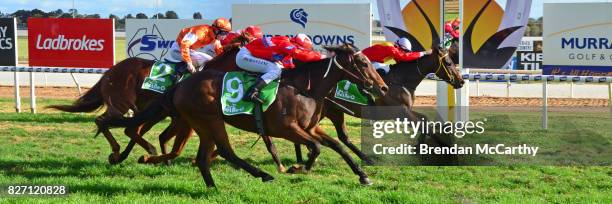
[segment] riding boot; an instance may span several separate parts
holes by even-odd
[[[244,96],[245,97],[244,99],[248,101],[256,102],[260,102],[261,104],[262,100],[259,98],[259,94],[261,90],[266,84],[266,83],[263,79],[259,78],[258,77],[256,84],[252,86]]]

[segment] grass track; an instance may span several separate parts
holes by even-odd
[[[191,158],[196,154],[197,138],[191,139],[183,155],[176,160],[172,166],[154,166],[137,164],[136,159],[145,152],[137,147],[130,157],[121,165],[111,166],[105,161],[111,150],[103,137],[93,138],[93,114],[68,114],[46,111],[38,115],[9,113],[12,109],[12,99],[2,98],[0,102],[0,137],[3,141],[0,145],[0,187],[12,184],[60,184],[68,186],[71,195],[56,197],[15,197],[0,193],[0,203],[30,202],[51,203],[159,203],[163,202],[182,203],[227,203],[248,202],[301,203],[342,202],[377,203],[453,203],[475,202],[480,203],[498,202],[505,203],[612,203],[612,168],[606,167],[364,167],[365,171],[375,183],[368,187],[360,186],[357,178],[339,156],[325,147],[312,172],[305,175],[292,175],[276,173],[274,164],[261,141],[251,149],[251,145],[257,135],[232,128],[228,128],[233,146],[239,156],[273,175],[277,179],[270,183],[263,183],[242,171],[235,170],[222,159],[214,163],[212,170],[218,189],[206,189],[197,168],[191,166]],[[493,131],[513,130],[518,134],[561,134],[568,121],[565,114],[550,115],[558,120],[551,120],[551,132],[539,131],[539,113],[517,113],[523,119],[513,122],[522,128],[498,126]],[[601,122],[602,116],[588,114],[579,119],[589,128],[599,128],[596,133],[606,133],[609,122]],[[277,138],[275,142],[284,165],[291,165],[294,161],[292,145]],[[157,143],[155,137],[168,122],[157,126],[145,137],[153,143]],[[355,136],[359,131],[357,119],[351,118],[349,122],[349,131]],[[39,100],[40,106],[70,102],[65,100]],[[128,142],[120,130],[112,131],[124,146]],[[330,122],[326,120],[322,126],[335,136]],[[359,137],[353,136],[354,141],[359,142]]]

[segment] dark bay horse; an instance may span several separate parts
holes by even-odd
[[[144,109],[153,101],[162,95],[158,93],[140,88],[144,80],[150,73],[151,67],[156,61],[133,57],[123,60],[109,69],[93,87],[71,105],[52,105],[47,107],[67,112],[92,112],[106,106],[105,112],[96,118],[96,124],[98,128],[98,133],[102,133],[110,144],[112,152],[108,157],[109,163],[114,164],[121,162],[126,158],[136,142],[150,154],[156,155],[157,152],[154,146],[141,137],[137,137],[131,138],[130,142],[124,151],[120,153],[120,146],[108,128],[104,125],[105,121],[115,118],[120,118],[130,110],[136,113]],[[236,67],[234,59],[238,51],[238,45],[232,42],[232,46],[225,47],[225,52],[209,62],[209,66],[225,68]],[[149,130],[152,126],[166,117],[161,115],[155,117],[149,122],[136,127],[127,127],[124,132],[141,132],[142,135]],[[181,129],[171,126],[162,133],[162,138],[170,138],[177,133]],[[241,42],[247,40],[245,37],[241,36],[234,39],[234,42]],[[162,146],[162,153],[165,153],[165,146]]]
[[[316,158],[319,154],[321,145],[329,147],[341,155],[351,168],[359,177],[362,184],[370,184],[371,182],[363,171],[342,148],[336,140],[328,136],[318,124],[326,110],[325,99],[336,85],[339,80],[346,79],[363,87],[370,87],[375,84],[379,92],[383,92],[386,86],[363,54],[355,52],[353,48],[345,45],[340,47],[325,48],[337,55],[320,61],[302,64],[297,69],[284,71],[276,100],[264,114],[264,121],[267,135],[287,139],[295,143],[307,145],[311,151],[309,159],[306,163],[305,170],[310,170]],[[225,127],[225,123],[250,132],[257,132],[254,117],[250,115],[223,116],[219,99],[224,73],[209,69],[192,76],[164,95],[164,99],[159,100],[159,105],[152,105],[145,111],[130,119],[123,119],[135,124],[141,124],[153,116],[164,112],[164,108],[170,107],[170,112],[175,112],[197,132],[200,138],[200,145],[196,160],[207,186],[214,186],[210,171],[210,160],[215,146],[222,157],[264,181],[273,180],[272,176],[249,164],[234,154],[230,144]],[[303,168],[295,168],[296,172]]]
[[[456,89],[461,88],[465,82],[455,66],[453,56],[457,56],[456,49],[447,51],[439,49],[435,47],[432,54],[413,62],[402,62],[392,65],[389,73],[383,76],[384,82],[389,85],[389,90],[386,95],[376,100],[374,104],[370,104],[370,106],[401,106],[410,120],[416,121],[420,118],[428,118],[422,114],[412,110],[415,98],[415,90],[428,74],[433,73],[440,79],[445,81]],[[344,113],[351,114],[355,117],[362,118],[362,111],[363,105],[348,102],[334,98],[334,92],[328,97],[353,113],[348,112],[329,102],[329,108],[325,115],[333,123],[339,139],[361,159],[367,163],[372,163],[349,139],[344,118]],[[302,161],[300,146],[296,144],[295,147],[297,160],[301,163]],[[282,164],[277,163],[281,168]]]

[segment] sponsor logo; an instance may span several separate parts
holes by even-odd
[[[13,49],[13,40],[11,36],[7,36],[7,34],[8,26],[3,26],[1,27],[0,28],[0,49],[2,50],[9,49]]]
[[[355,42],[355,36],[353,35],[339,35],[319,34],[315,34],[313,35],[308,35],[308,36],[312,41],[314,45],[333,45],[346,44],[344,43],[350,44],[354,44]],[[264,35],[264,37],[267,37],[278,36],[280,35]],[[295,35],[285,35],[288,37],[292,37]]]
[[[130,39],[128,43],[128,49],[127,47],[129,57],[140,57],[149,58],[157,60],[160,60],[168,53],[169,47],[170,49],[175,42],[174,40],[166,40],[157,26],[154,23],[151,28],[139,28],[135,33]],[[154,52],[159,49],[161,49],[161,54],[157,57]]]
[[[307,19],[308,15],[303,8],[298,8],[300,9],[293,9],[290,13],[290,19],[294,22],[300,25],[301,25],[304,29],[307,23]]]
[[[55,38],[43,38],[42,34],[38,34],[36,42],[36,48],[40,50],[64,50],[87,51],[101,51],[104,49],[104,45],[105,39],[95,39],[87,38],[86,34],[79,38],[67,38],[61,34]]]
[[[587,37],[581,38],[575,37],[573,38],[562,38],[561,41],[561,48],[564,49],[568,48],[571,49],[612,49],[612,41],[607,38],[595,38]]]

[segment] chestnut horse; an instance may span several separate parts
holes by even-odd
[[[387,87],[363,54],[357,53],[351,46],[346,45],[338,47],[328,47],[327,50],[336,54],[332,57],[315,62],[301,64],[298,68],[284,71],[279,89],[277,98],[264,114],[264,122],[267,135],[287,139],[295,143],[307,145],[311,151],[309,159],[304,168],[306,172],[310,170],[320,152],[320,145],[328,146],[341,155],[351,168],[359,177],[362,184],[372,184],[367,176],[335,139],[328,136],[318,124],[326,110],[325,102],[326,98],[339,80],[346,79],[363,87],[370,87],[375,86],[375,93],[384,93]],[[247,131],[256,132],[254,117],[250,115],[223,116],[219,100],[224,73],[209,69],[192,76],[164,95],[157,105],[153,105],[131,119],[124,119],[119,123],[108,123],[125,125],[126,121],[132,125],[138,125],[150,120],[152,116],[161,114],[165,111],[176,114],[198,133],[200,140],[199,150],[196,159],[197,164],[208,187],[215,186],[210,173],[210,161],[215,146],[222,157],[264,181],[273,180],[272,176],[251,165],[235,155],[230,145],[225,127],[225,123]],[[162,156],[151,156],[151,160],[163,161]],[[299,172],[302,167],[292,169]]]
[[[112,152],[108,158],[110,164],[116,164],[126,159],[136,142],[141,146],[150,154],[156,155],[157,152],[154,146],[141,137],[137,137],[131,138],[130,142],[124,151],[119,154],[120,146],[115,139],[109,129],[104,125],[105,121],[115,118],[120,118],[130,110],[136,113],[144,109],[154,100],[158,98],[161,94],[141,88],[144,79],[150,75],[151,67],[156,61],[132,57],[120,62],[104,73],[100,80],[89,90],[82,96],[70,105],[53,105],[46,107],[68,112],[92,112],[99,109],[104,105],[106,109],[104,113],[96,118],[96,124],[98,128],[98,133],[102,133],[110,144]],[[225,47],[225,52],[212,60],[208,62],[208,66],[214,67],[227,68],[236,67],[234,59],[239,49],[236,42],[240,43],[248,39],[243,36],[235,38],[231,46]],[[132,132],[137,131],[143,134],[149,130],[152,126],[165,118],[166,116],[161,115],[154,118],[149,122],[136,127],[127,127],[124,132]],[[173,127],[169,127],[161,134],[167,137],[177,134],[177,129]],[[162,153],[166,153],[163,145],[162,147]]]

